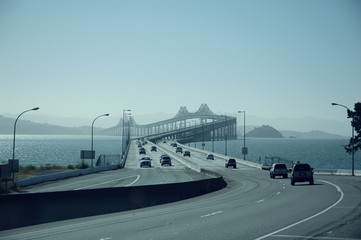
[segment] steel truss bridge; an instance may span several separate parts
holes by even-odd
[[[206,104],[202,104],[196,112],[189,112],[186,107],[182,106],[173,118],[149,124],[141,125],[136,123],[133,117],[130,116],[124,119],[120,119],[118,125],[106,130],[115,132],[116,135],[122,135],[122,133],[129,133],[134,138],[139,138],[143,137],[153,142],[169,139],[176,140],[181,143],[208,141],[215,141],[232,140],[237,139],[237,119],[238,118],[224,115],[218,115],[212,112]]]

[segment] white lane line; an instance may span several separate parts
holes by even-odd
[[[128,184],[124,186],[128,186],[132,185],[139,180],[140,176],[141,175],[137,175],[137,177],[134,181],[129,184]]]
[[[209,214],[202,215],[201,218],[209,217],[212,216],[222,213],[222,211],[216,211],[218,212],[214,212]]]
[[[89,179],[78,181],[72,181],[74,182],[59,185],[45,188],[36,190],[34,191],[30,191],[33,192],[33,193],[46,191],[59,188],[62,188],[66,186],[69,186],[77,184],[82,183],[93,181],[94,181],[94,179],[108,178],[114,175],[118,175],[120,173],[115,173],[113,174],[108,174],[96,177]],[[124,173],[128,173],[137,170],[127,170],[129,171],[124,171]],[[66,179],[59,179],[61,181]],[[83,177],[86,176],[87,175],[83,175]],[[78,177],[82,177],[82,176],[76,176]],[[75,176],[74,178],[76,178]]]
[[[254,240],[260,240],[271,236],[288,229],[312,219],[326,212],[337,205],[337,204],[341,202],[344,196],[344,194],[341,188],[337,185],[327,181],[319,180],[320,181],[331,185],[335,187],[338,193],[339,192],[341,194],[340,198],[333,204],[325,209],[309,217],[299,221],[290,225],[280,229],[273,232],[260,237]]]
[[[84,187],[73,189],[75,190],[79,190],[91,187],[102,185],[117,181],[129,178],[132,178],[137,177],[136,180],[131,183],[132,184],[138,180],[140,176],[138,175],[134,175],[132,176],[121,178],[116,179],[109,181],[103,182],[95,184],[88,185]]]
[[[273,235],[272,237],[282,238],[295,239],[304,239],[321,240],[346,240],[349,238],[342,238],[326,237],[313,237],[307,236],[291,235]],[[351,240],[357,240],[355,239],[348,239]]]
[[[262,200],[259,200],[255,203],[260,203],[266,200],[264,199],[260,199]]]

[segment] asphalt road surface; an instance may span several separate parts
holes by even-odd
[[[249,167],[238,162],[237,169],[225,169],[223,160],[216,157],[214,161],[205,159],[206,154],[202,153],[192,152],[191,159],[201,166],[221,173],[228,183],[228,187],[216,192],[187,200],[152,207],[117,213],[57,222],[9,230],[0,232],[0,239],[86,239],[103,240],[126,239],[192,239],[196,240],[229,239],[327,239],[361,239],[361,177],[315,175],[315,186],[300,182],[291,187],[290,180],[281,178],[271,179],[267,171]],[[138,184],[143,184],[148,182],[157,183],[176,180],[185,180],[189,181],[193,173],[189,175],[186,171],[193,172],[181,165],[175,172],[179,172],[178,176],[174,178],[167,172],[172,168],[164,167],[156,167],[149,169],[139,169],[135,161],[133,168],[130,162],[120,177],[142,175],[147,172],[145,179],[154,175],[160,175],[150,180],[144,180]],[[172,150],[167,144],[160,144],[160,148]],[[123,180],[125,185],[135,180],[136,179]],[[164,173],[165,181],[158,172]],[[151,157],[158,160],[156,155]]]

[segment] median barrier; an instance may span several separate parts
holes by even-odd
[[[117,212],[152,206],[162,204],[169,203],[198,196],[224,188],[227,184],[222,177],[219,177],[189,182],[175,183],[156,185],[151,185],[127,187],[64,191],[56,192],[32,193],[25,193],[5,195],[0,196],[0,230],[22,227],[32,225],[77,218]]]

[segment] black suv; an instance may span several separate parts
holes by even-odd
[[[236,168],[236,160],[232,158],[231,158],[227,160],[226,161],[225,166],[226,168],[231,167]]]
[[[183,156],[187,156],[190,157],[191,153],[190,155],[190,151],[186,150],[186,152],[185,150]]]
[[[311,168],[309,164],[305,163],[301,163],[297,162],[293,167],[291,177],[291,185],[295,185],[296,182],[306,182],[308,181],[310,185],[313,185],[314,183],[313,172],[313,168]]]

